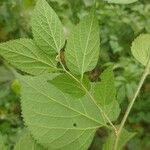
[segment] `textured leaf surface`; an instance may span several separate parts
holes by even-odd
[[[0,150],[7,150],[7,149],[4,143],[3,137],[0,135]]]
[[[55,78],[52,80],[50,80],[50,84],[51,83],[58,88],[63,92],[70,94],[71,96],[80,97],[84,96],[86,93],[85,91],[79,82],[76,81],[71,77],[67,74],[61,74],[59,75]],[[84,76],[83,81],[83,85],[87,88],[85,89],[90,90],[90,83],[87,77]],[[80,79],[80,77],[78,76],[74,76],[78,79]]]
[[[84,18],[73,30],[67,43],[65,55],[67,65],[70,70],[75,73],[83,75],[84,73],[84,72],[92,70],[96,65],[99,57],[100,36],[99,35],[99,27],[95,12],[95,11],[96,10],[92,9],[89,15]]]
[[[140,36],[136,38],[132,44],[132,46],[131,50],[134,57],[141,63],[145,66],[147,65],[148,61],[150,58],[150,34],[141,34]]]
[[[94,96],[97,101],[97,103],[104,106],[110,103],[115,100],[116,100],[116,93],[115,82],[114,78],[113,69],[114,68],[110,67],[108,68],[102,73],[100,77],[101,81],[102,82],[97,82],[94,88]]]
[[[139,0],[104,0],[110,3],[123,4],[130,4],[135,2]]]
[[[135,137],[135,133],[131,133],[124,129],[123,129],[118,143],[117,150],[122,150],[123,148],[131,138],[133,138],[134,135]],[[113,134],[115,133],[111,133],[103,147],[103,150],[112,150],[112,148],[113,148],[116,136],[116,135]]]
[[[55,54],[55,53],[60,51],[64,45],[65,43],[65,39],[62,25],[58,17],[54,11],[45,0],[38,0],[35,9],[33,13],[32,20],[32,29],[35,41],[40,48],[48,54]]]
[[[86,96],[81,98],[76,99],[62,92],[54,86],[46,81],[54,79],[50,73],[47,78],[42,76],[38,77],[22,77],[20,78],[22,85],[22,105],[23,115],[25,122],[32,134],[38,142],[47,147],[51,149],[68,150],[87,150],[92,140],[96,130],[96,129],[106,124],[99,110],[96,106],[93,101]]]
[[[33,150],[44,150],[44,148],[43,148],[38,144],[37,144],[33,138],[31,136],[29,132],[30,131],[24,130],[20,138],[16,144],[14,148],[14,150],[30,150],[28,149]]]
[[[45,55],[43,51],[38,48],[33,41],[34,40],[26,39],[17,39],[19,40],[14,40],[0,44],[0,55],[4,57],[6,60],[17,68],[28,73],[36,75],[56,69],[56,66],[53,60],[55,59],[53,58],[51,58]]]
[[[116,100],[114,101],[113,101],[109,104],[102,107],[103,111],[104,111],[111,121],[116,121],[119,116],[121,110],[118,102]],[[106,121],[107,123],[107,120]]]

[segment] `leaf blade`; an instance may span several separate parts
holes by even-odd
[[[114,102],[113,100],[110,104],[103,106],[102,107],[102,108],[105,113],[111,121],[116,121],[119,116],[119,115],[121,111],[119,104],[115,99]],[[107,123],[107,120],[106,121]]]
[[[34,37],[35,40],[37,44],[43,51],[49,55],[54,54],[55,54],[61,50],[65,43],[65,39],[63,29],[63,27],[58,17],[55,12],[46,1],[47,0],[38,0],[38,1],[35,7],[32,18],[32,30]]]
[[[33,40],[29,39],[16,39],[18,40],[14,40],[10,41],[0,44],[0,55],[4,57],[8,62],[17,68],[30,74],[36,75],[53,70],[56,70],[56,63],[54,60],[54,55],[51,59],[43,53],[43,51],[38,48],[35,44]]]
[[[92,9],[89,15],[87,16],[75,27],[68,40],[65,53],[66,62],[69,69],[74,73],[79,74],[83,76],[84,72],[91,71],[96,66],[99,56],[99,49],[100,41],[98,21],[95,14],[95,9]]]
[[[146,66],[150,58],[150,34],[142,34],[136,38],[133,42],[132,44],[131,51],[133,55],[139,62],[145,66]]]
[[[25,122],[32,134],[35,138],[39,142],[47,147],[52,149],[69,150],[77,150],[78,146],[82,148],[84,146],[85,150],[88,148],[93,138],[95,132],[98,127],[105,125],[103,118],[99,110],[91,100],[86,97],[81,99],[76,100],[68,95],[63,93],[59,90],[49,83],[47,83],[48,77],[46,81],[43,82],[43,77],[33,77],[35,78],[27,77],[21,77],[22,87],[22,106],[23,114]],[[70,137],[71,141],[66,140]],[[32,95],[32,97],[29,98],[29,95]],[[81,144],[86,143],[83,145]],[[55,144],[58,143],[60,144]]]
[[[28,130],[25,129],[21,132],[23,132],[21,135],[20,139],[18,140],[14,148],[14,150],[28,150],[29,148],[33,150],[43,150],[45,149],[41,147],[43,146],[41,146],[35,142],[35,141],[30,134]]]
[[[113,73],[113,69],[114,68],[110,67],[105,70],[104,71],[101,75],[101,77],[100,75],[101,81],[95,84],[94,91],[94,93],[93,93],[96,100],[98,104],[99,104],[103,106],[107,105],[113,101],[116,100],[116,94],[115,81]]]
[[[76,81],[71,77],[67,74],[61,74],[59,75],[52,80],[48,81],[55,86],[63,92],[70,94],[72,96],[80,98],[81,97],[85,95],[86,93],[85,91],[79,82]],[[83,85],[87,88],[85,89],[90,90],[90,83],[88,79],[86,79],[88,78],[84,76],[83,81]],[[74,76],[78,79],[81,77],[78,76]]]

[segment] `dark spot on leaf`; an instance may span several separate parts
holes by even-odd
[[[78,125],[75,123],[72,125],[75,127]]]

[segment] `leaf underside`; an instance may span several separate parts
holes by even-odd
[[[54,60],[55,57],[54,56],[51,58],[46,55],[45,54],[42,50],[37,47],[33,40],[29,39],[17,39],[19,40],[14,40],[10,41],[0,44],[0,55],[1,55],[11,64],[18,69],[19,69],[30,74],[37,75],[55,70],[56,70],[56,63]]]
[[[54,54],[55,54],[61,50],[65,43],[65,39],[63,29],[63,27],[58,17],[54,11],[46,1],[47,0],[38,0],[32,16],[32,30],[34,38],[37,44],[43,51],[49,55]]]
[[[95,68],[96,65],[99,57],[99,53],[100,49],[99,48],[100,44],[99,27],[95,12],[95,9],[92,9],[89,15],[87,16],[75,27],[74,28],[67,42],[65,54],[66,62],[67,66],[73,73],[83,75],[85,72],[90,71]]]
[[[22,85],[22,109],[25,122],[35,139],[40,143],[51,150],[55,149],[64,150],[87,150],[87,149],[92,141],[94,135],[96,130],[100,127],[105,125],[105,121],[99,110],[96,106],[93,101],[86,96],[77,99],[72,97],[67,94],[63,93],[58,89],[46,81],[51,80],[54,78],[50,73],[47,78],[42,76],[38,77],[20,77]]]
[[[148,61],[150,58],[150,34],[142,34],[139,36],[133,41],[131,49],[133,55],[139,62],[145,66],[147,65]]]
[[[114,68],[110,67],[105,70],[104,71],[100,76],[101,81],[96,83],[94,89],[94,95],[97,102],[99,104],[103,106],[107,105],[115,100],[116,100],[116,94],[115,81],[113,71],[113,69]]]
[[[113,101],[109,104],[101,107],[105,113],[109,118],[111,121],[116,121],[119,116],[121,110],[119,104],[115,99],[114,101]],[[107,122],[107,120],[104,121]]]

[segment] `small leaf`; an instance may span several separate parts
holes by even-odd
[[[139,0],[104,0],[110,3],[121,4],[130,4],[135,2]]]
[[[118,143],[117,149],[115,150],[122,150],[122,149],[126,144],[129,140],[135,136],[135,133],[131,133],[124,129],[123,129],[120,136]],[[113,149],[116,137],[116,136],[113,131],[108,138],[106,142],[103,147],[103,150],[112,150]]]
[[[23,132],[20,138],[17,142],[14,148],[14,150],[30,150],[28,149],[35,150],[43,150],[45,149],[41,147],[43,146],[41,146],[35,142],[35,141],[31,136],[29,132],[30,131],[24,130],[23,131]]]
[[[43,51],[38,48],[35,44],[33,40],[27,39],[17,39],[19,40],[14,40],[0,44],[0,55],[4,57],[7,61],[17,68],[30,74],[37,75],[45,72],[49,72],[55,70],[56,70],[56,65],[54,61],[54,56],[50,58],[51,57],[46,56]]]
[[[96,19],[95,9],[92,9],[89,15],[84,18],[73,30],[72,33],[71,33],[67,43],[65,55],[66,61],[67,66],[73,73],[83,75],[85,72],[90,71],[96,66],[99,56],[99,52],[100,50],[99,45],[100,47],[100,42],[99,27],[97,17]]]
[[[7,149],[2,136],[0,134],[0,150],[7,150]]]
[[[116,93],[115,82],[113,73],[113,69],[114,68],[110,67],[108,68],[101,74],[100,79],[101,77],[101,82],[97,82],[94,88],[94,96],[98,104],[102,105],[103,106],[104,106],[110,103],[115,100],[116,100]]]
[[[102,115],[100,111],[93,101],[89,97],[85,96],[77,99],[72,97],[69,95],[62,92],[57,88],[51,84],[46,81],[54,79],[53,74],[50,74],[45,77],[41,76],[33,77],[25,77],[23,76],[19,77],[22,84],[22,94],[21,92],[22,98],[21,102],[22,104],[22,111],[25,122],[35,139],[40,143],[46,147],[50,149],[61,150],[87,150],[93,139],[95,133],[98,128],[106,125]]]
[[[150,58],[150,34],[142,34],[139,36],[133,41],[131,49],[133,55],[139,62],[145,66],[147,65],[148,61]]]
[[[33,13],[32,20],[32,29],[34,37],[35,40],[38,46],[46,53],[52,55],[50,54],[54,54],[60,51],[64,45],[65,43],[65,39],[63,31],[63,27],[58,17],[54,11],[45,0],[38,0],[35,9]]]
[[[11,88],[13,92],[17,95],[20,95],[21,90],[21,86],[18,80],[14,80],[11,85]]]
[[[49,82],[55,86],[63,92],[70,94],[71,96],[80,97],[84,96],[86,93],[85,91],[79,82],[76,81],[71,77],[67,74],[61,74],[59,75],[55,78],[54,79],[49,81]],[[90,90],[90,83],[87,77],[85,75],[83,79],[83,85],[87,88],[85,89]],[[78,79],[80,79],[80,77],[78,76],[74,76]]]

